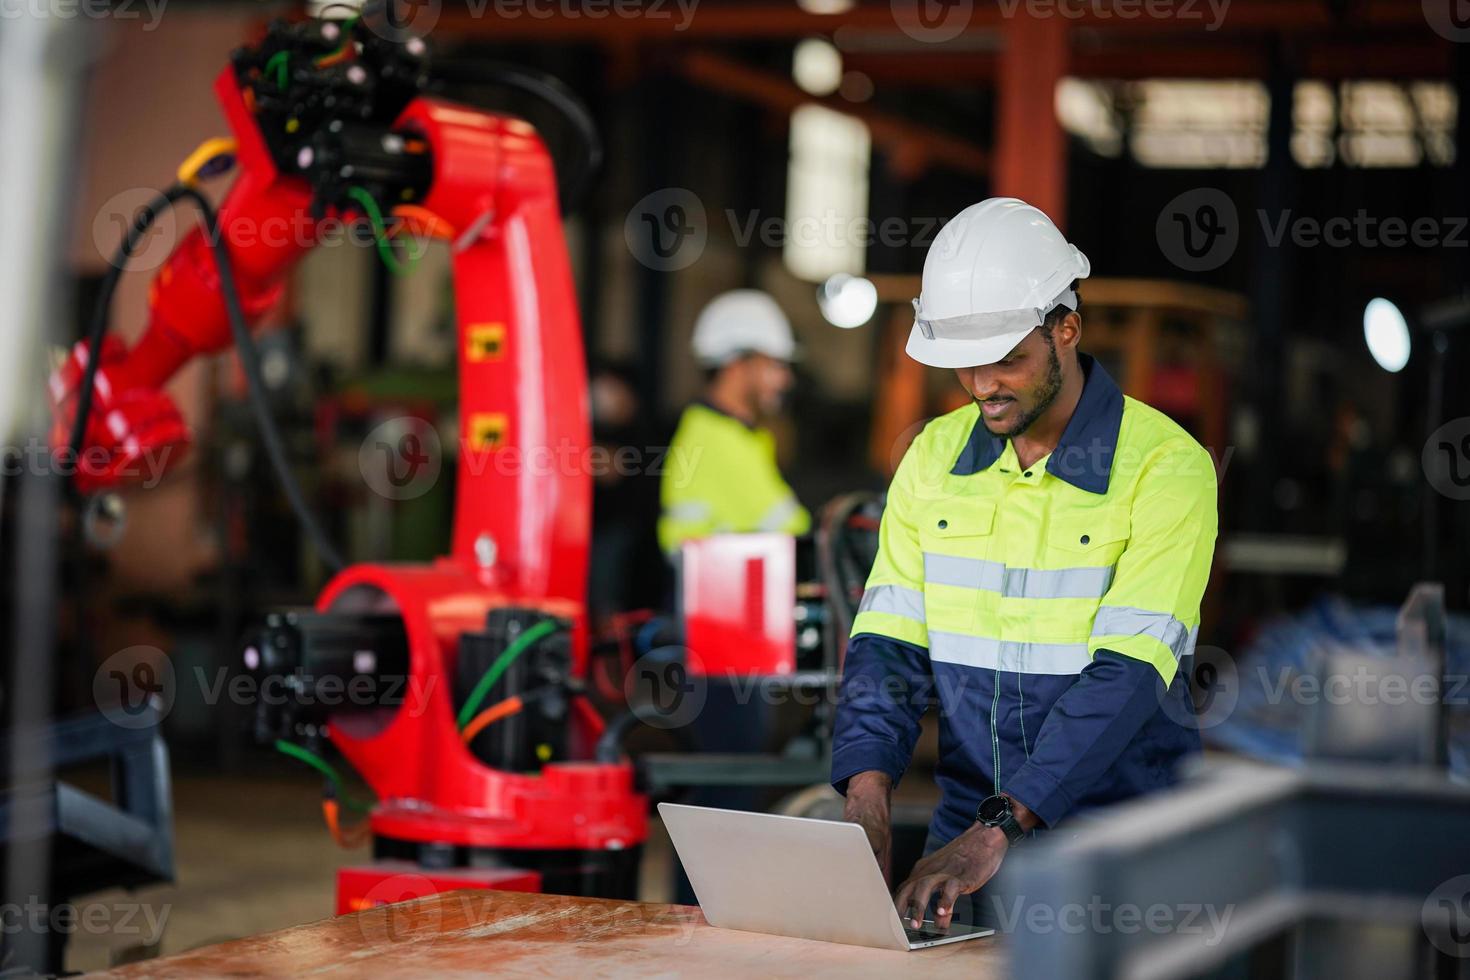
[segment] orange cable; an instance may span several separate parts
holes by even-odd
[[[402,204],[393,208],[390,213],[394,216],[403,219],[404,223],[410,226],[409,230],[416,234],[421,234],[430,237],[451,240],[455,237],[455,231],[452,225],[443,218],[426,208],[416,205]]]
[[[525,704],[519,696],[513,696],[483,710],[470,721],[461,732],[462,742],[467,745],[484,729],[495,722],[520,712]]]
[[[352,828],[342,828],[340,821],[340,807],[335,799],[325,799],[321,802],[324,820],[335,843],[340,847],[347,849],[358,847],[366,842],[369,827],[366,822]]]

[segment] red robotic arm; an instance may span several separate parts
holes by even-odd
[[[574,689],[586,672],[585,590],[590,531],[591,479],[585,456],[590,440],[584,355],[551,158],[527,122],[413,94],[376,130],[363,110],[350,126],[321,122],[321,139],[284,141],[270,126],[298,134],[302,117],[325,105],[340,108],[340,86],[372,86],[375,78],[335,66],[329,102],[282,98],[283,105],[265,105],[295,72],[295,54],[254,50],[220,75],[216,90],[236,138],[240,175],[219,210],[219,226],[232,259],[243,312],[252,322],[277,302],[286,272],[320,237],[322,220],[344,212],[343,185],[374,187],[379,200],[410,201],[436,216],[435,232],[450,239],[459,343],[460,414],[455,517],[450,554],[428,565],[359,564],[346,567],[330,582],[316,605],[327,616],[384,615],[400,621],[409,656],[408,699],[394,711],[333,715],[328,734],[383,800],[371,820],[381,839],[497,849],[609,852],[635,847],[646,834],[646,800],[635,792],[631,765],[554,758],[534,774],[492,768],[475,755],[456,722],[455,664],[464,636],[483,629],[492,610],[533,609],[571,625],[569,681]],[[110,464],[83,489],[119,482],[148,452],[180,454],[188,439],[177,411],[158,387],[193,356],[223,350],[233,339],[211,246],[202,229],[190,234],[154,279],[146,331],[130,350],[115,342],[104,345],[85,445],[106,454]],[[62,432],[68,428],[89,351],[82,343],[51,379]],[[595,712],[570,713],[567,724],[585,729],[571,742],[589,747],[597,732]]]
[[[149,322],[131,350],[111,335],[103,343],[76,479],[79,490],[86,493],[133,481],[146,473],[158,474],[178,464],[187,452],[190,437],[179,411],[162,387],[191,358],[224,350],[232,341],[215,261],[203,226],[191,232],[156,275],[149,292]],[[219,224],[229,247],[243,311],[252,324],[273,307],[283,291],[285,274],[317,240],[318,219],[311,216],[312,188],[302,177],[280,175],[246,106],[232,68],[217,79],[216,90],[236,137],[239,176],[219,209]],[[55,417],[53,441],[59,450],[70,437],[89,353],[86,341],[77,343],[49,382]]]

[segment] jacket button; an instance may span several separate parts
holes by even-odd
[[[947,520],[942,519],[937,522],[937,527],[942,530],[947,528],[948,524]]]
[[[1025,471],[1023,474],[1024,477],[1028,478],[1032,476],[1032,472],[1030,471]]]
[[[1084,545],[1088,544],[1090,541],[1090,536],[1086,534],[1083,534],[1080,539],[1080,543]]]

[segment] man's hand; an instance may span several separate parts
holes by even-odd
[[[991,879],[999,868],[1009,846],[1006,836],[1000,829],[976,824],[943,847],[919,861],[895,897],[895,906],[901,918],[912,928],[920,928],[931,897],[936,903],[935,923],[941,930],[949,926],[957,897],[975,892]]]
[[[843,820],[863,826],[886,884],[891,888],[891,780],[886,774],[875,771],[867,771],[852,777],[848,785]]]

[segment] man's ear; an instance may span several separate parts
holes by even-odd
[[[1069,312],[1053,330],[1053,338],[1055,345],[1058,349],[1075,349],[1080,340],[1082,324],[1080,312]]]

